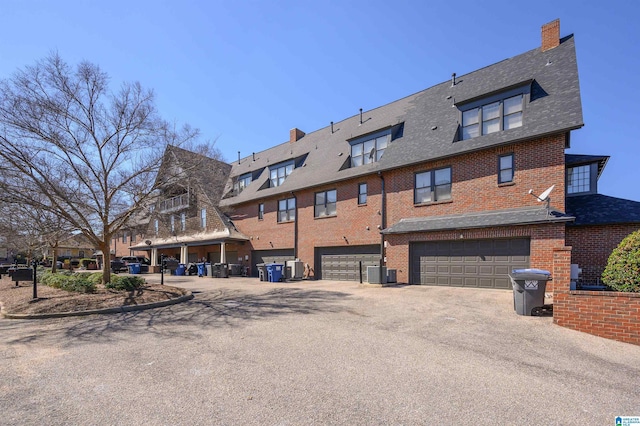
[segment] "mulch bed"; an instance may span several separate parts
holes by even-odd
[[[0,303],[4,311],[9,314],[46,314],[82,311],[144,304],[164,301],[182,296],[187,292],[178,288],[156,284],[146,285],[135,291],[119,291],[108,289],[100,285],[95,293],[83,293],[71,292],[38,284],[37,289],[37,299],[33,299],[33,284],[29,282],[20,282],[18,287],[8,276],[3,275],[0,281]]]

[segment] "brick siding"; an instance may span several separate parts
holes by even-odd
[[[580,278],[582,282],[589,283],[598,283],[606,266],[611,253],[625,237],[640,228],[639,224],[613,224],[611,225],[575,226],[567,226],[566,235],[566,245],[575,247],[572,256],[572,263],[578,264],[582,271]]]

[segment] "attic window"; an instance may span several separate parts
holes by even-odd
[[[361,138],[351,142],[351,167],[356,167],[379,161],[388,145],[392,131],[388,130],[387,131],[381,132]]]
[[[524,96],[521,94],[489,103],[466,110],[462,112],[462,139],[464,140],[483,135],[489,134],[522,126],[523,116],[523,104]]]
[[[251,173],[247,173],[238,177],[238,179],[234,186],[235,191],[238,193],[242,192],[252,181],[252,175]]]
[[[270,187],[276,187],[282,185],[287,176],[291,174],[294,168],[294,161],[289,161],[287,162],[278,164],[270,167]]]

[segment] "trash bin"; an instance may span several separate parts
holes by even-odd
[[[544,302],[546,283],[552,279],[549,271],[538,269],[515,269],[509,275],[513,286],[514,304],[514,308],[517,314],[522,315],[531,316],[534,309],[544,307]]]
[[[196,264],[197,268],[197,272],[199,277],[204,277],[202,276],[206,275],[205,264],[203,263],[198,263]]]
[[[259,280],[262,281],[267,281],[268,277],[267,268],[266,264],[262,263],[258,264],[256,264],[256,266],[258,270]]]
[[[213,268],[211,263],[206,263],[205,266],[206,275],[212,277],[213,277]]]
[[[284,265],[283,264],[273,263],[271,264],[267,264],[266,267],[267,267],[268,279],[269,282],[278,282],[282,281],[283,277],[283,275],[282,277]]]
[[[212,273],[214,278],[228,278],[228,267],[226,263],[214,263],[212,267]]]
[[[131,274],[140,274],[141,272],[141,264],[139,263],[129,263],[128,266],[130,275]]]
[[[234,276],[241,276],[243,272],[243,266],[240,264],[229,264],[229,275]]]
[[[179,264],[175,271],[175,275],[180,276],[184,276],[186,271],[186,265],[184,264]]]

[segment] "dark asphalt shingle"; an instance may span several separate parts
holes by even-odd
[[[575,226],[582,225],[596,225],[630,223],[638,223],[640,228],[640,202],[613,197],[600,194],[589,194],[591,195],[572,196],[566,197],[565,206],[568,214],[576,217],[575,223],[570,224]]]
[[[363,113],[362,124],[359,114],[334,123],[334,133],[329,126],[307,134],[301,139],[292,143],[287,142],[255,154],[255,160],[251,155],[233,163],[225,194],[231,194],[233,178],[252,171],[257,175],[254,180],[241,194],[221,200],[221,206],[234,205],[267,197],[383,171],[453,156],[504,144],[529,140],[541,136],[569,131],[583,126],[574,37],[564,37],[559,47],[543,52],[538,48],[459,77],[454,87],[449,80],[412,95]],[[536,97],[526,104],[521,127],[461,141],[456,141],[460,111],[454,104],[494,93],[530,81]],[[390,143],[379,162],[352,168],[343,168],[351,153],[348,140],[399,124],[404,123],[403,136]],[[297,167],[281,186],[273,188],[265,187],[269,176],[269,166],[306,155],[303,167]]]

